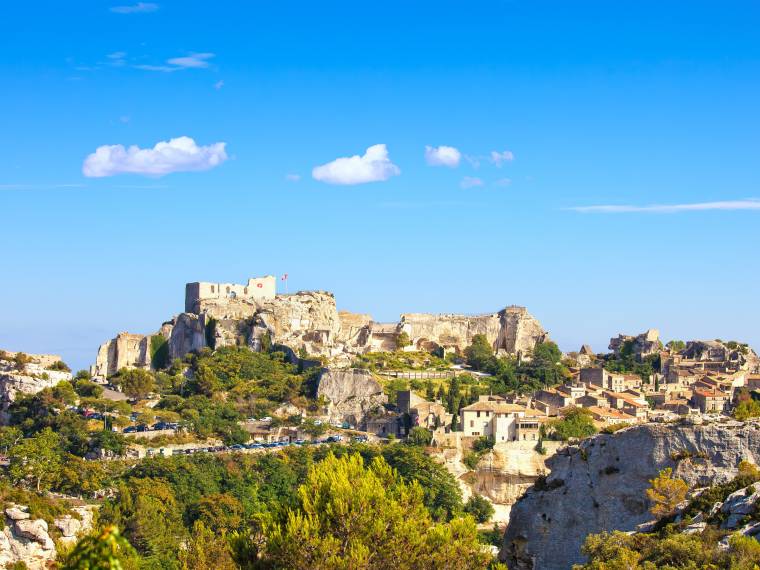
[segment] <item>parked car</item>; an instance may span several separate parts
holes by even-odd
[[[127,434],[128,433],[133,433],[137,432],[137,427],[133,426],[127,426],[123,431],[123,433]]]

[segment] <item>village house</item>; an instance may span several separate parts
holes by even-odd
[[[592,415],[592,417],[595,423],[602,424],[600,427],[622,423],[632,424],[638,421],[636,417],[618,409],[607,407],[591,406],[587,408]]]
[[[617,392],[622,392],[628,389],[639,389],[642,385],[642,381],[641,377],[635,374],[631,374],[612,372],[606,370],[602,368],[585,368],[581,370],[580,378],[583,383],[589,386],[593,386]]]
[[[480,400],[461,409],[460,413],[462,430],[465,436],[483,436],[492,437],[498,443],[512,441],[531,441],[538,440],[540,424],[546,419],[545,415],[534,409],[530,409],[524,406],[493,401],[489,401],[487,396],[481,396]]]
[[[722,413],[727,411],[732,397],[727,393],[718,390],[698,387],[694,389],[694,393],[692,399],[692,403],[703,413]]]

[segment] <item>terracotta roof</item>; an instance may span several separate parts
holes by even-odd
[[[463,411],[488,411],[500,413],[526,412],[527,408],[519,405],[494,402],[485,402],[479,401],[462,408]]]
[[[716,398],[720,397],[725,398],[729,398],[729,395],[723,392],[716,390],[710,390],[699,388],[694,389],[694,394],[707,398]]]

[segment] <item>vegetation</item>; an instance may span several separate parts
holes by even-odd
[[[518,363],[515,358],[495,356],[492,348],[485,335],[479,334],[473,337],[472,344],[465,349],[465,356],[469,365],[476,370],[484,372],[491,376],[487,379],[490,390],[494,393],[505,393],[509,392],[528,393],[544,387],[558,384],[570,377],[570,372],[561,362],[561,352],[555,343],[549,341],[538,344],[532,353],[530,362]]]
[[[576,407],[570,407],[563,410],[561,419],[553,420],[541,427],[545,436],[549,439],[564,441],[572,439],[583,439],[595,434],[597,430],[593,422],[592,416],[590,411],[584,408]]]
[[[478,494],[473,494],[468,500],[464,507],[464,512],[470,514],[479,523],[484,523],[490,520],[495,511],[493,506],[490,501]]]
[[[760,544],[754,538],[735,535],[730,538],[728,551],[718,547],[718,535],[713,531],[690,535],[684,534],[635,534],[631,535],[616,531],[611,533],[603,533],[589,536],[584,544],[583,553],[590,558],[587,564],[574,566],[574,570],[607,570],[620,569],[641,570],[674,569],[721,568],[735,570],[755,570],[760,562]]]
[[[650,510],[653,516],[660,518],[669,516],[675,513],[677,506],[685,500],[688,490],[688,486],[685,481],[672,477],[672,468],[667,468],[660,471],[657,477],[649,481],[651,486],[647,491],[647,497],[652,503]]]
[[[406,442],[409,445],[413,445],[423,447],[430,445],[432,438],[432,432],[420,426],[414,426],[409,433]]]
[[[264,545],[261,549],[261,561],[266,567],[283,568],[363,568],[434,569],[438,568],[467,569],[486,568],[492,558],[480,548],[476,527],[471,518],[458,518],[446,523],[434,523],[424,506],[422,489],[418,483],[407,484],[382,458],[376,458],[366,467],[360,455],[354,455],[340,458],[331,455],[311,469],[304,484],[299,488],[297,505],[286,512],[282,520],[264,525]]]
[[[164,369],[169,363],[169,348],[168,341],[162,334],[157,334],[150,337],[150,354],[152,367],[155,369]]]
[[[752,399],[748,399],[739,402],[734,410],[734,417],[738,420],[743,421],[751,418],[760,417],[760,402]]]

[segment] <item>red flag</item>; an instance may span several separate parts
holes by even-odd
[[[286,272],[281,278],[282,281],[286,281],[288,279],[288,275]]]

